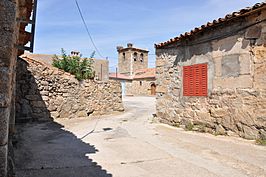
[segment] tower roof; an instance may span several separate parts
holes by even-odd
[[[132,43],[128,43],[126,48],[122,47],[123,46],[118,46],[117,49],[118,52],[122,52],[130,50],[133,51],[137,51],[146,53],[150,52],[146,49],[144,49],[133,47],[133,44]]]

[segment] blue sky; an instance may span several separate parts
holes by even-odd
[[[165,0],[93,0],[78,0],[82,10],[83,14],[93,38],[96,44],[103,56],[109,57],[111,70],[114,70],[117,60],[116,46],[121,45],[125,46],[129,42],[133,43],[137,47],[149,49],[150,54],[154,54],[154,43],[162,42],[215,19],[222,17],[226,14],[254,4],[261,1],[251,0]],[[94,49],[85,30],[84,26],[78,13],[74,0],[38,0],[37,24],[35,44],[35,49],[34,53],[49,54],[60,54],[60,49],[63,48],[68,52],[72,50],[78,50],[85,56],[90,56]],[[149,55],[149,66],[153,68],[155,60],[155,55]],[[101,58],[97,53],[95,58]]]

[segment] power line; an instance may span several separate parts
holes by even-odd
[[[77,7],[81,18],[84,24],[86,30],[90,39],[92,44],[93,44],[94,47],[96,52],[98,53],[100,57],[104,58],[106,58],[102,56],[104,55],[101,55],[100,51],[98,49],[95,44],[91,35],[88,29],[88,27],[82,13],[81,9],[77,0],[75,0],[76,4]]]

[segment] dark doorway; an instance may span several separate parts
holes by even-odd
[[[156,95],[156,87],[155,83],[152,83],[151,86],[151,95]]]

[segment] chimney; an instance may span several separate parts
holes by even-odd
[[[81,57],[81,55],[79,51],[71,51],[71,55],[69,55],[73,57],[76,56]]]
[[[117,51],[119,51],[124,48],[121,46],[117,46]]]
[[[128,48],[132,48],[133,46],[133,44],[132,43],[128,43],[127,46]]]

